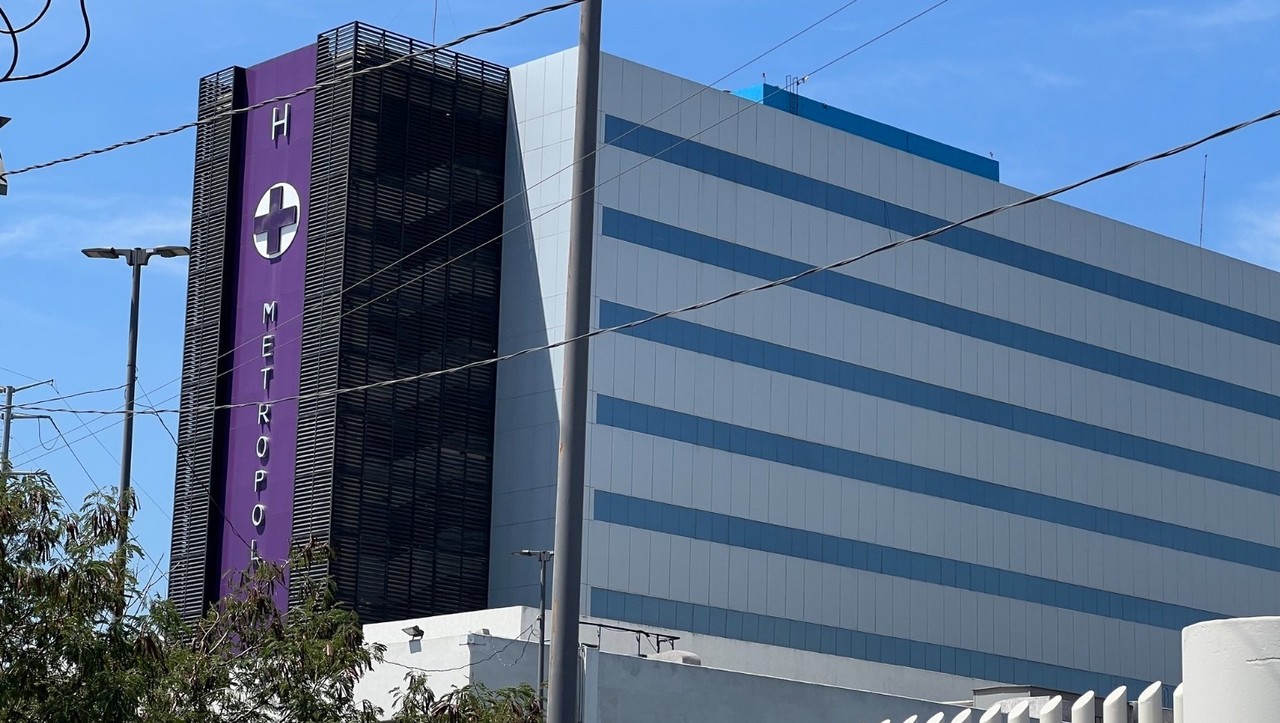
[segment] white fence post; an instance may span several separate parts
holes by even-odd
[[[1062,723],[1063,700],[1061,696],[1054,696],[1041,710],[1039,714],[1039,723]]]
[[[1163,723],[1163,716],[1161,695],[1162,683],[1157,681],[1144,690],[1139,696],[1137,701],[1138,723]]]
[[[1175,689],[1173,695],[1173,723],[1185,723],[1183,710],[1184,708],[1184,691],[1183,684],[1179,684]]]
[[[935,714],[935,715],[928,719],[927,723],[945,723],[946,713],[940,712]]]
[[[978,723],[996,723],[1001,715],[999,704],[995,704],[988,709],[981,717]]]
[[[1013,707],[1008,716],[1007,723],[1030,723],[1030,703],[1024,700]]]
[[[959,713],[952,719],[951,723],[971,723],[973,715],[972,709],[965,709]]]
[[[1103,700],[1102,723],[1128,723],[1127,686],[1119,686]]]
[[[1071,712],[1071,723],[1093,723],[1095,720],[1095,703],[1096,693],[1092,690],[1088,690],[1072,705]]]

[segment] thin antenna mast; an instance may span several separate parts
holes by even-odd
[[[1205,204],[1207,192],[1207,180],[1208,154],[1204,154],[1204,166],[1202,178],[1202,193],[1200,213],[1199,242],[1200,247],[1203,248],[1205,208]]]

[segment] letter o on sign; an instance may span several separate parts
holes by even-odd
[[[265,506],[260,503],[254,506],[252,510],[251,517],[252,524],[256,527],[262,527],[265,521]]]
[[[269,437],[262,435],[257,440],[255,450],[257,457],[261,460],[265,460],[269,451]]]

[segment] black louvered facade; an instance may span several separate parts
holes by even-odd
[[[226,290],[227,247],[234,242],[232,217],[239,194],[242,116],[216,117],[245,103],[243,69],[231,68],[200,79],[197,116],[202,120],[213,119],[197,128],[192,220],[181,395],[181,413],[177,436],[179,452],[176,469],[169,588],[169,596],[186,619],[201,615],[209,598],[209,586],[219,573],[212,550],[217,543],[220,514],[211,483],[219,466],[217,417],[212,409],[219,399],[221,350],[228,317]]]
[[[506,127],[509,86],[507,68],[457,54],[440,51],[316,91],[307,239],[300,392],[292,535],[295,545],[312,540],[329,542],[335,557],[309,574],[333,576],[340,598],[369,622],[481,609],[487,606],[495,366],[337,395],[334,391],[413,376],[492,357],[497,349]],[[188,615],[209,599],[218,570],[208,568],[211,521],[209,489],[184,476],[180,452],[174,543],[172,594]],[[184,381],[184,401],[212,398],[217,383],[203,365],[216,365],[222,301],[211,289],[221,283],[223,260],[210,253],[192,264]],[[319,36],[317,80],[322,83],[430,47],[363,24],[351,24]],[[229,195],[214,198],[209,190],[234,164],[233,148],[222,155],[199,149],[196,178],[196,219],[220,216],[225,225]],[[183,415],[183,447],[207,469],[217,463],[212,416]],[[207,126],[196,143],[203,150],[217,126]],[[215,222],[193,231],[193,252],[197,234],[215,234]],[[177,551],[192,552],[180,562]]]

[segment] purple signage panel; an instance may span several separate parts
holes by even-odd
[[[232,252],[234,305],[229,322],[231,352],[226,360],[225,403],[246,405],[227,410],[223,478],[214,488],[221,490],[222,525],[219,596],[226,595],[231,573],[247,569],[257,559],[284,561],[290,546],[298,417],[296,396],[299,390],[307,224],[314,115],[314,94],[310,93],[249,112],[244,123],[244,158],[238,227]],[[250,105],[307,87],[316,81],[316,47],[312,45],[245,70],[247,101]],[[287,589],[281,585],[276,600],[283,607],[287,601]]]

